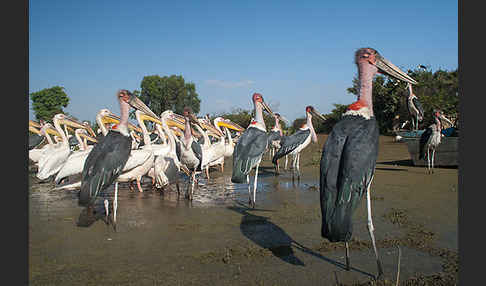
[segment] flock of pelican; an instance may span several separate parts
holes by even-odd
[[[82,187],[78,176],[82,174],[86,160],[96,146],[113,130],[118,130],[131,138],[129,155],[117,178],[117,182],[136,182],[138,191],[143,192],[141,181],[143,176],[152,177],[153,188],[162,189],[174,185],[179,189],[179,176],[181,171],[195,180],[197,173],[205,172],[208,179],[210,167],[218,165],[223,170],[225,158],[232,156],[237,135],[244,130],[241,126],[225,118],[217,117],[211,122],[206,118],[196,118],[189,108],[184,109],[184,114],[180,115],[168,110],[157,116],[146,107],[146,113],[140,110],[135,110],[135,117],[138,124],[127,123],[127,129],[119,129],[122,118],[116,115],[107,109],[102,109],[97,113],[96,120],[98,127],[98,135],[94,132],[88,122],[80,122],[63,114],[56,114],[52,120],[53,124],[46,122],[36,122],[29,119],[29,159],[33,161],[37,168],[36,177],[43,181],[50,181],[54,180],[59,189],[74,189]],[[105,164],[123,155],[119,152],[111,154],[111,157],[105,160]]]

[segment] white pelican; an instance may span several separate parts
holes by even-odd
[[[57,174],[55,179],[55,183],[59,184],[63,179],[73,175],[79,174],[82,172],[85,161],[91,151],[95,147],[92,145],[88,146],[85,140],[89,140],[93,142],[97,142],[97,140],[89,135],[85,129],[79,128],[75,130],[75,135],[77,139],[81,144],[80,150],[72,152],[67,159]]]
[[[69,142],[67,136],[61,126],[61,124],[69,125],[75,128],[84,128],[84,126],[77,122],[69,118],[65,115],[61,113],[54,115],[53,122],[56,130],[60,135],[63,141],[58,144],[54,145],[54,147],[51,151],[40,158],[38,167],[37,178],[45,180],[54,175],[58,172],[65,162],[70,154],[70,149]]]
[[[167,135],[167,142],[159,152],[155,159],[154,167],[150,175],[155,179],[157,189],[158,188],[163,188],[171,184],[175,184],[179,194],[179,176],[181,169],[190,177],[190,173],[187,167],[180,162],[176,151],[176,141],[175,135],[169,127],[168,124],[168,120],[172,124],[178,124],[172,120],[173,113],[170,109],[162,113],[159,120],[156,118],[150,119],[156,123],[156,127],[160,135],[165,138],[164,133]],[[160,152],[162,149],[164,153]]]

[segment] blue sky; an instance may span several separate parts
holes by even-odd
[[[246,1],[49,1],[29,0],[29,93],[57,85],[63,86],[71,101],[65,111],[82,120],[93,120],[100,109],[107,108],[118,114],[119,108],[114,93],[119,89],[140,90],[140,83],[145,75],[182,75],[186,81],[195,83],[201,102],[200,115],[219,113],[237,108],[252,109],[251,93],[260,92],[273,109],[291,120],[305,115],[305,106],[312,105],[322,113],[331,112],[334,103],[349,104],[356,98],[346,92],[356,74],[353,56],[356,49],[363,47],[374,47],[386,58],[404,70],[422,64],[428,66],[434,71],[438,69],[453,70],[458,67],[458,5],[457,1]],[[33,111],[29,105],[29,118],[34,119]]]

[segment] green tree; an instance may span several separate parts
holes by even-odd
[[[63,87],[59,86],[55,86],[50,88],[46,88],[36,92],[31,93],[30,97],[32,101],[32,106],[37,120],[52,121],[53,115],[60,113],[65,113],[62,108],[66,108],[69,102],[69,98],[65,92]]]
[[[161,77],[158,75],[152,75],[150,76],[145,76],[141,83],[141,89],[139,97],[143,102],[147,104],[154,113],[159,114],[166,110],[171,110],[182,115],[183,109],[186,106],[190,106],[196,115],[200,109],[200,100],[196,91],[195,83],[186,83],[183,77],[174,75]]]
[[[439,70],[433,72],[427,69],[408,70],[408,74],[419,83],[413,86],[413,92],[418,98],[424,110],[424,120],[420,124],[420,128],[425,128],[433,123],[433,110],[438,108],[442,110],[446,116],[455,118],[457,115],[459,99],[458,90],[458,70],[451,71]],[[407,84],[392,78],[379,75],[373,79],[373,90],[372,92],[374,113],[380,129],[380,133],[387,134],[391,132],[394,117],[398,114],[402,121],[411,120],[407,107],[407,98],[409,94]],[[348,88],[346,92],[356,95],[359,93],[359,82],[356,76],[353,80],[352,87]]]

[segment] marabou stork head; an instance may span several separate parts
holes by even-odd
[[[307,113],[312,116],[317,116],[315,117],[321,120],[324,121],[326,120],[326,118],[316,111],[314,107],[309,105],[309,106],[306,107],[306,113]]]
[[[378,53],[379,52],[372,48],[361,48],[356,51],[355,56],[355,62],[360,70],[361,65],[369,65],[374,68],[373,73],[379,72],[385,74],[387,74],[397,79],[407,82],[411,84],[417,84],[417,82],[412,78]]]
[[[129,91],[125,89],[120,89],[117,94],[120,99],[127,103],[133,108],[141,111],[148,115],[149,115],[155,118],[158,118],[158,116],[150,110],[150,109],[146,104],[142,102],[139,98]]]
[[[265,103],[262,95],[258,93],[254,93],[252,97],[252,99],[255,105],[260,104],[263,108],[265,110],[272,116],[276,116],[274,114],[268,105]]]
[[[434,112],[434,116],[440,120],[442,125],[446,126],[443,122],[443,121],[446,122],[452,126],[454,126],[453,125],[452,121],[447,118],[440,109],[435,109]]]

